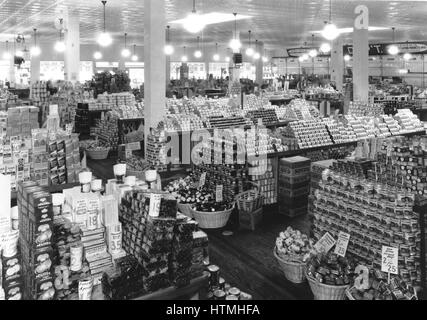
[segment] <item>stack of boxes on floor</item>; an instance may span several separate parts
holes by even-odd
[[[281,159],[279,165],[279,194],[278,198],[279,206],[279,213],[289,217],[293,217],[307,213],[308,207],[308,197],[310,190],[310,169],[311,163],[310,159],[298,156],[297,157],[285,158]]]
[[[24,182],[19,185],[18,192],[19,223],[20,237],[20,248],[22,260],[23,274],[23,282],[24,298],[31,300],[49,300],[53,299],[55,295],[53,267],[53,250],[52,245],[53,223],[53,216],[52,199],[51,195],[47,189],[39,186],[33,182]]]
[[[44,123],[47,117],[47,109],[49,104],[49,100],[50,94],[47,89],[47,83],[43,81],[39,81],[32,84],[30,89],[30,98],[34,106],[39,108],[39,121],[40,123]]]

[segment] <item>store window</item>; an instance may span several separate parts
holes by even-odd
[[[205,63],[195,62],[188,62],[187,64],[189,68],[189,78],[191,79],[195,78],[196,79],[200,79],[205,80],[206,78],[206,67]],[[182,63],[180,62],[171,62],[171,71],[170,69],[171,76],[171,80],[175,80],[180,79],[180,72],[179,68],[181,67]]]
[[[41,61],[40,64],[40,80],[45,81],[52,80],[50,81],[64,80],[64,61]]]
[[[5,82],[9,79],[10,68],[10,64],[8,60],[0,60],[0,81]]]
[[[30,84],[31,80],[31,76],[30,72],[31,68],[31,61],[27,59],[24,63],[19,66],[15,66],[15,73],[16,85],[20,86],[21,87],[28,87]]]
[[[219,78],[223,77],[224,78],[228,76],[229,76],[229,64],[225,62],[224,63],[218,62],[212,62],[214,63],[209,63],[209,73],[213,75],[214,78]]]
[[[94,73],[93,70],[93,62],[91,61],[81,61],[80,64],[80,82],[84,82],[89,81],[92,79]]]
[[[244,62],[241,68],[240,77],[242,79],[246,79],[255,80],[256,78],[256,67],[251,63]]]
[[[103,68],[107,69],[114,68],[118,68],[119,66],[119,62],[111,62],[99,61],[101,62],[96,62],[96,68]]]

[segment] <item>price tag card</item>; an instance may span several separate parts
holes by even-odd
[[[126,145],[126,149],[133,151],[136,151],[141,150],[141,146],[140,142],[133,142],[131,143],[127,143]]]
[[[154,217],[158,217],[159,215],[160,210],[160,206],[162,195],[160,194],[152,193],[150,196],[150,203],[149,212],[149,216]]]
[[[327,232],[323,235],[323,236],[314,246],[317,251],[321,252],[328,253],[330,249],[334,246],[336,242],[334,238]]]
[[[200,177],[199,186],[201,188],[205,185],[206,179],[206,172],[203,172]]]
[[[393,247],[383,246],[382,249],[382,260],[381,271],[388,273],[394,274],[398,275],[398,248]]]
[[[223,185],[217,185],[216,188],[216,202],[222,202],[223,200]]]
[[[350,237],[350,234],[344,232],[340,232],[338,236],[337,242],[335,248],[334,253],[342,257],[345,257],[349,241]]]

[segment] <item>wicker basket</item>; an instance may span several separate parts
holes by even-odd
[[[94,160],[103,160],[108,158],[108,155],[110,150],[108,149],[102,149],[98,150],[86,150],[86,153],[88,157]]]
[[[191,204],[183,204],[179,203],[177,204],[178,208],[179,212],[180,212],[186,216],[190,218],[194,218],[193,217],[192,213],[190,209],[191,209]]]
[[[223,211],[213,212],[201,212],[197,211],[190,207],[190,211],[193,217],[198,223],[200,228],[207,229],[216,229],[224,227],[227,223],[233,210],[234,210],[235,206],[233,205],[231,209]]]
[[[305,282],[306,278],[305,274],[306,272],[306,263],[299,262],[293,261],[288,261],[280,257],[277,253],[277,248],[275,247],[273,253],[281,268],[287,280],[289,280],[289,281],[297,284]]]
[[[352,287],[348,287],[345,292],[346,296],[348,299],[349,300],[356,300],[353,296],[351,292]]]
[[[250,212],[257,210],[263,206],[264,199],[262,195],[261,196],[257,190],[250,190],[245,192],[241,193],[236,196],[236,200],[237,206],[239,211]]]
[[[346,291],[349,287],[349,285],[336,286],[324,284],[319,282],[314,278],[306,274],[306,277],[309,283],[311,289],[313,293],[315,300],[345,300],[346,295]]]

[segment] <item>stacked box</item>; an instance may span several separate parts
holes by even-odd
[[[23,182],[18,187],[18,206],[20,233],[20,246],[22,258],[24,287],[24,298],[32,300],[48,300],[53,299],[55,294],[52,265],[53,255],[52,243],[53,223],[53,212],[51,195],[47,189],[39,186],[34,182]]]
[[[5,294],[5,300],[21,300],[23,295],[22,270],[21,258],[19,254],[14,255],[16,256],[8,257],[2,256],[1,261],[1,271],[2,275],[0,289],[2,286]]]
[[[310,190],[310,172],[311,160],[307,158],[298,156],[294,157],[281,159],[279,165],[279,194],[278,198],[279,208],[279,213],[291,217],[293,217],[307,213],[308,197]]]
[[[31,130],[39,128],[38,115],[39,109],[35,107],[31,106],[32,107],[21,107],[9,108],[7,112],[7,130],[6,132],[8,137],[19,136],[25,137],[31,135]]]
[[[191,267],[190,271],[193,277],[197,277],[202,276],[205,266],[204,262],[208,257],[208,245],[209,243],[207,234],[204,231],[198,230],[193,232],[193,245],[192,254]]]
[[[275,174],[274,175],[273,159],[262,159],[260,160],[250,161],[250,166],[249,170],[250,180],[254,183],[260,187],[260,191],[264,198],[264,204],[267,205],[277,203],[277,186]]]

